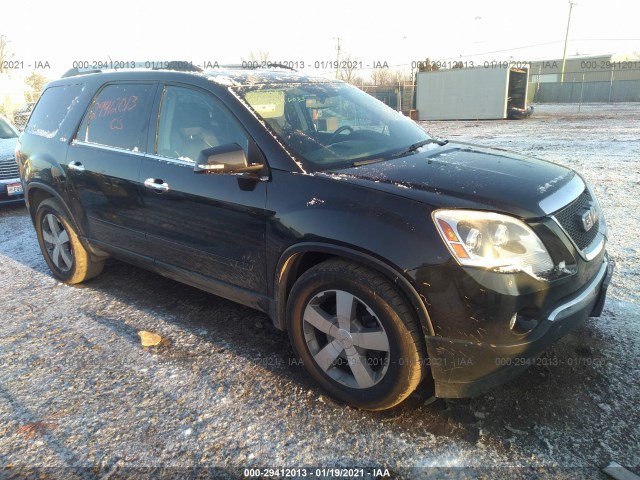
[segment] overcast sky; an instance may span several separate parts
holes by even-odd
[[[312,68],[314,61],[336,60],[336,38],[341,38],[342,52],[369,64],[375,61],[386,62],[391,66],[402,65],[410,72],[412,60],[422,59],[482,61],[529,60],[561,58],[569,8],[569,0],[537,0],[533,2],[488,0],[482,1],[462,0],[407,2],[359,2],[344,0],[261,2],[256,3],[235,1],[211,2],[189,0],[158,2],[113,0],[103,2],[72,0],[5,0],[0,8],[3,19],[0,32],[8,37],[16,60],[24,60],[26,69],[36,61],[49,61],[52,70],[42,72],[51,79],[69,68],[74,60],[185,60],[200,64],[204,61],[235,64],[248,59],[250,52],[269,51],[269,61],[303,61]],[[636,3],[631,0],[579,0],[573,10],[567,55],[581,55],[621,52],[640,52],[640,26]],[[308,73],[323,74],[312,69]]]

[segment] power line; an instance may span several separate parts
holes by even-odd
[[[442,58],[441,61],[444,62],[454,60],[466,59],[486,55],[516,51],[537,47],[557,44],[561,44],[565,40],[558,40],[521,46],[505,49],[495,50],[471,54]],[[575,39],[571,42],[614,41],[640,41],[640,38],[616,39],[588,38],[584,38],[580,39]],[[413,63],[390,64],[388,68],[407,67],[411,67]],[[338,59],[339,61],[340,43],[341,38],[337,38],[337,43]],[[359,68],[360,71],[374,70],[375,66],[368,68]],[[330,71],[326,73],[318,73],[319,76],[329,75]],[[338,74],[336,69],[336,79]]]

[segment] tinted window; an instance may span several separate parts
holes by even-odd
[[[0,139],[5,139],[14,138],[18,136],[13,128],[6,121],[1,118],[0,119]]]
[[[53,138],[57,133],[63,121],[71,110],[77,105],[80,95],[84,87],[82,84],[52,87],[45,90],[30,117],[29,122],[25,130],[25,132],[49,138]]]
[[[134,151],[145,151],[149,114],[153,101],[156,86],[152,84],[114,84],[107,86],[100,91],[92,103],[82,123],[78,133],[77,140]]]
[[[188,88],[168,86],[165,90],[162,102],[157,142],[157,154],[159,155],[193,161],[197,160],[201,151],[209,148],[232,143],[238,143],[247,153],[248,141],[246,136],[230,113],[211,96]]]

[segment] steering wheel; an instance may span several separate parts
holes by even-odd
[[[336,130],[334,132],[331,137],[329,141],[329,143],[335,143],[335,142],[340,134],[345,131],[349,131],[349,135],[353,133],[354,131],[355,130],[351,127],[346,125],[340,127]]]

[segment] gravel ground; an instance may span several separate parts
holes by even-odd
[[[34,231],[23,206],[0,208],[0,224],[0,477],[85,478],[242,476],[244,467],[365,467],[364,478],[376,478],[375,467],[387,469],[393,478],[606,478],[599,470],[613,460],[640,474],[640,414],[636,402],[640,388],[640,308],[639,282],[640,226],[640,105],[592,106],[538,106],[534,117],[525,121],[422,122],[436,136],[506,148],[546,158],[578,169],[595,187],[611,231],[609,251],[618,265],[602,318],[594,319],[547,350],[543,361],[512,382],[476,399],[429,402],[422,390],[391,412],[362,412],[330,401],[307,377],[293,355],[285,334],[274,329],[263,314],[119,262],[110,260],[102,276],[79,286],[68,286],[53,280],[39,251]],[[156,332],[164,339],[158,347],[142,347],[138,331]]]

